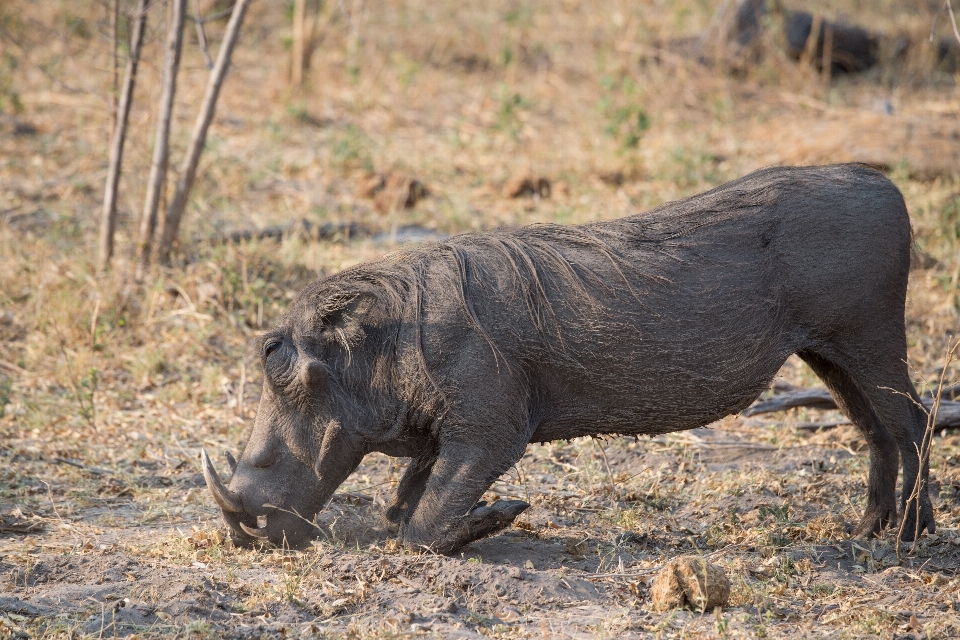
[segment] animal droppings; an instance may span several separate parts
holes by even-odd
[[[730,582],[722,569],[697,556],[682,556],[667,564],[656,577],[651,593],[651,599],[655,608],[661,611],[674,608],[688,607],[703,611],[725,606],[730,597]]]

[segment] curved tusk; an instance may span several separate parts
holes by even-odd
[[[249,527],[242,522],[240,522],[239,525],[242,530],[247,534],[253,537],[264,539],[268,537],[268,536],[264,528],[255,528]]]
[[[225,457],[227,462],[230,469],[231,475],[235,474],[237,466],[237,462],[233,455],[229,451],[225,451]]]
[[[231,513],[238,513],[243,512],[242,502],[239,495],[225,487],[211,461],[205,449],[201,449],[202,469],[206,483],[216,502],[224,512]]]

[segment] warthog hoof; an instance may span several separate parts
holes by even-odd
[[[448,554],[452,553],[469,543],[494,534],[510,526],[518,516],[526,510],[531,504],[518,500],[499,500],[488,506],[485,502],[480,502],[455,525],[448,533],[443,541],[433,547],[436,552]]]
[[[910,506],[906,508],[906,520],[902,531],[901,540],[905,542],[911,542],[921,535],[925,530],[931,534],[935,533],[936,525],[932,506],[928,498],[924,500],[921,497],[919,508],[919,519],[918,516],[916,502],[911,502]]]

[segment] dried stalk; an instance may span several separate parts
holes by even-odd
[[[161,195],[164,190],[169,156],[169,138],[176,87],[176,80],[181,56],[183,31],[186,9],[186,0],[172,0],[172,14],[169,20],[162,83],[162,88],[153,157],[140,225],[137,252],[137,265],[138,277],[142,275],[150,260]]]
[[[163,263],[169,263],[170,253],[177,238],[181,221],[196,174],[197,165],[204,146],[208,129],[213,117],[219,93],[228,69],[232,52],[235,45],[249,0],[236,0],[207,88],[201,108],[194,126],[187,152],[179,172],[174,199],[163,217],[161,234],[156,253],[158,260]]]
[[[947,350],[946,359],[938,380],[937,391],[933,398],[932,408],[927,413],[927,424],[918,454],[919,465],[917,477],[911,490],[910,495],[904,503],[904,508],[897,531],[896,550],[898,562],[902,562],[901,540],[903,535],[911,508],[915,509],[916,514],[914,535],[910,553],[914,552],[919,541],[920,513],[920,496],[927,480],[924,476],[923,470],[928,463],[939,408],[944,387],[945,378],[949,367],[956,357],[957,351],[960,346],[960,340]]]
[[[306,30],[305,26],[306,18],[306,0],[295,0],[294,4],[293,23],[293,38],[291,52],[292,57],[291,62],[291,81],[294,86],[300,87],[303,81],[306,46],[305,40],[306,36]]]
[[[824,30],[824,37],[821,61],[821,83],[826,88],[830,86],[832,70],[833,38],[834,34],[832,25],[828,23]]]
[[[138,65],[146,22],[148,0],[140,0],[131,37],[130,51],[123,86],[117,111],[117,121],[112,140],[100,230],[98,268],[102,271],[108,267],[113,254],[116,219],[116,202],[118,186],[121,170],[124,144]]]

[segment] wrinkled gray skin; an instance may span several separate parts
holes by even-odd
[[[906,494],[915,484],[925,420],[907,370],[904,312],[912,233],[902,195],[883,175],[857,164],[809,168],[768,168],[692,198],[662,206],[646,214],[579,226],[540,225],[461,235],[442,242],[386,255],[309,285],[259,345],[265,377],[261,402],[250,439],[227,489],[205,468],[232,534],[241,544],[260,537],[297,547],[315,533],[309,522],[369,451],[413,458],[383,519],[398,528],[406,545],[448,553],[505,527],[528,505],[520,502],[476,503],[491,483],[519,460],[528,443],[602,434],[660,434],[699,427],[746,408],[766,388],[789,354],[797,354],[818,374],[870,446],[868,505],[855,534],[870,536],[897,519],[896,481],[902,457]],[[907,515],[905,539],[936,528],[926,483]],[[257,530],[257,517],[266,515],[265,526]]]

